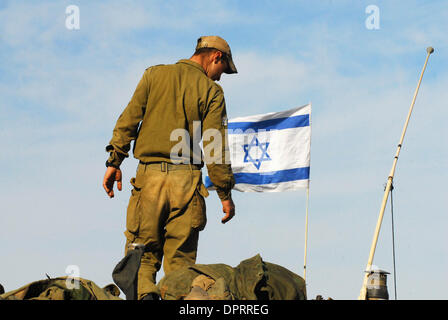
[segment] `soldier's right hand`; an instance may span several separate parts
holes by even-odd
[[[103,181],[103,186],[106,192],[110,198],[114,198],[114,194],[113,187],[116,180],[117,182],[117,187],[120,192],[122,189],[122,174],[121,170],[110,166],[108,166]]]
[[[232,219],[235,214],[235,206],[232,199],[228,199],[230,200],[225,200],[221,201],[222,203],[223,209],[223,213],[225,213],[225,215],[223,219],[220,221],[224,224],[230,220]]]

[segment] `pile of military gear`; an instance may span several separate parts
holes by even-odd
[[[259,254],[249,259],[242,261],[238,266],[234,268],[224,264],[197,264],[174,271],[165,276],[158,284],[160,295],[163,300],[282,300],[306,300],[306,288],[304,279],[296,274],[281,266],[271,263],[263,261]]]
[[[18,289],[0,295],[0,300],[4,299],[5,300],[123,300],[118,297],[120,293],[119,289],[113,283],[103,288],[98,287],[94,282],[81,278],[57,277],[59,278],[52,278],[36,281],[26,285]]]
[[[242,261],[236,268],[225,264],[196,264],[172,271],[160,280],[157,286],[160,292],[160,298],[164,300],[306,300],[306,288],[304,279],[287,269],[279,265],[263,261],[260,255]],[[101,288],[91,281],[82,278],[58,277],[33,282],[15,290],[0,295],[0,299],[11,300],[121,300],[119,288],[114,284]],[[136,276],[139,266],[140,249],[134,251],[121,261],[114,270],[113,279],[125,293],[128,300],[136,298]]]

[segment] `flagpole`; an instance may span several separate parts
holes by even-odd
[[[390,173],[388,179],[386,186],[378,219],[372,243],[368,261],[365,272],[363,283],[360,294],[358,300],[367,300],[367,285],[369,273],[371,268],[375,252],[379,234],[384,213],[390,191],[392,186],[397,162],[407,128],[422,79],[430,54],[434,52],[434,49],[431,47],[427,47],[427,55],[418,83],[417,87],[415,91],[404,127],[402,133]]]
[[[303,277],[306,284],[306,280],[307,252],[308,232],[308,226],[309,206],[309,197],[310,181],[310,177],[308,177],[308,180],[306,194],[306,207],[305,228],[305,233],[304,254],[304,266]],[[309,102],[310,108],[310,118],[311,116],[311,102]],[[310,150],[311,148],[311,130],[310,132]],[[311,118],[310,120],[310,131],[311,129]]]
[[[305,228],[305,236],[304,255],[304,274],[303,272],[305,282],[306,284],[306,274],[307,256],[307,249],[308,231],[308,220],[309,202],[309,181],[308,184],[306,194],[306,209]]]

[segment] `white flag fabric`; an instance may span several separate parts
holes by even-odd
[[[288,191],[308,187],[310,173],[311,103],[301,107],[285,111],[237,118],[228,121],[228,133],[231,164],[235,179],[235,185],[234,190],[245,192],[277,192]],[[207,175],[204,183],[208,189],[213,189],[213,185]]]

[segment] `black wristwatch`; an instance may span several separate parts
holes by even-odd
[[[107,161],[106,161],[105,165],[107,166],[105,167],[113,167],[117,169],[119,169],[119,167]]]

